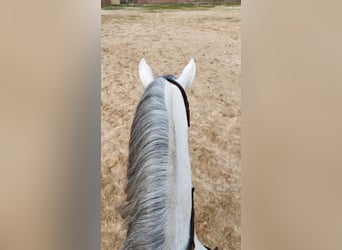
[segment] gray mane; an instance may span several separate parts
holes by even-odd
[[[166,192],[167,169],[168,161],[168,145],[169,141],[168,134],[168,118],[164,95],[164,81],[158,78],[151,83],[146,89],[138,105],[131,128],[129,147],[129,154],[127,175],[126,198],[126,203],[122,209],[121,215],[125,220],[127,227],[127,237],[124,244],[124,249],[165,249],[165,228],[167,215],[166,202],[167,197]]]

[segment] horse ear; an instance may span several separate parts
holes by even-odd
[[[195,59],[191,59],[184,69],[181,75],[177,80],[183,87],[185,89],[189,88],[192,84],[193,81],[195,77],[196,71],[196,66],[194,60]]]
[[[144,58],[143,57],[140,61],[139,66],[139,73],[140,79],[144,87],[146,88],[154,79],[153,75],[152,70],[150,67],[146,62]]]

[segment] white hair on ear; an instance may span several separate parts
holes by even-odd
[[[139,73],[140,79],[144,87],[146,88],[154,79],[153,73],[151,68],[146,62],[144,58],[143,57],[140,61],[139,66]]]
[[[195,77],[196,71],[196,66],[194,60],[195,59],[191,59],[184,69],[181,75],[177,80],[183,87],[185,89],[189,88],[192,84],[193,81]]]

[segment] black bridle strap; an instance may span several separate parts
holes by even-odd
[[[187,250],[194,250],[195,248],[194,232],[195,230],[194,222],[195,218],[194,205],[194,192],[195,188],[192,188],[192,207],[191,211],[190,228],[190,236]],[[212,249],[207,246],[203,246],[207,249],[210,250]],[[218,250],[217,246],[215,249],[216,250]]]
[[[192,208],[191,212],[190,227],[190,237],[188,246],[188,250],[193,250],[195,249],[194,232],[195,228],[194,227],[194,216],[195,218],[194,209],[194,196],[193,198],[194,190],[196,188],[192,188]]]
[[[178,87],[181,92],[181,93],[183,97],[184,102],[186,110],[187,117],[188,127],[190,127],[190,113],[188,100],[184,89],[183,88],[172,76],[168,75],[162,77],[164,78],[164,79]]]

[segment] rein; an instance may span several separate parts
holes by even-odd
[[[195,188],[192,188],[192,208],[191,212],[190,227],[190,237],[188,246],[187,250],[193,250],[195,249],[194,232],[195,231],[194,220],[195,215],[194,208],[194,192]],[[210,248],[206,246],[203,246],[209,250],[211,250],[211,248]],[[217,250],[217,248],[214,249]]]
[[[193,250],[195,249],[194,234],[194,200],[193,196],[194,192],[194,188],[192,188],[192,208],[191,212],[190,227],[190,237],[188,246],[188,250]]]
[[[186,110],[187,116],[188,127],[190,127],[190,115],[189,104],[185,91],[181,85],[176,81],[174,76],[170,75],[165,75],[161,77],[165,79],[169,82],[173,84],[178,87],[182,94]]]

